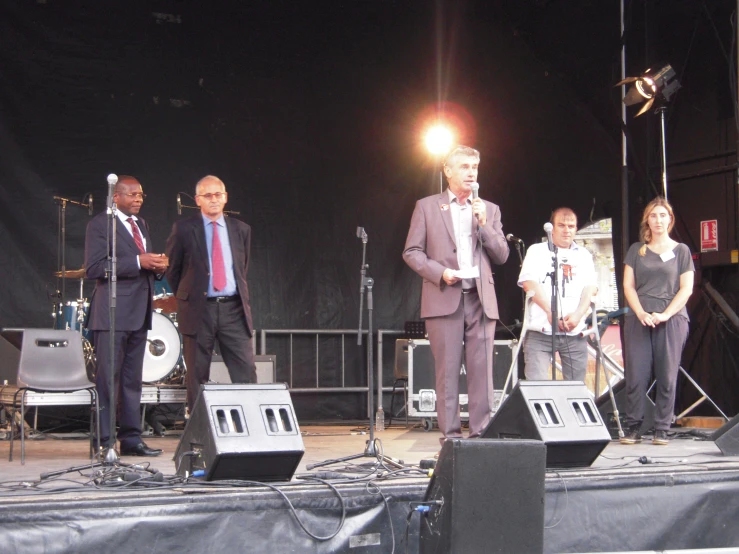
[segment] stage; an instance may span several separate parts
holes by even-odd
[[[88,464],[86,436],[71,434],[26,441],[26,465],[20,465],[20,444],[16,442],[14,462],[8,462],[9,441],[0,441],[0,538],[3,552],[87,552],[94,551],[139,552],[419,552],[420,513],[412,513],[412,503],[422,501],[430,478],[417,466],[438,452],[438,432],[400,425],[376,433],[385,455],[403,461],[405,469],[378,466],[373,458],[359,458],[351,466],[341,463],[308,471],[307,466],[326,460],[364,452],[368,429],[362,425],[301,425],[306,453],[291,484],[270,484],[168,480],[176,473],[173,458],[180,436],[175,430],[162,437],[146,437],[147,444],[165,450],[157,459],[123,457],[122,462],[145,465],[164,474],[164,480],[151,482],[107,479],[109,486],[93,485],[91,468],[40,481],[41,474]],[[588,552],[723,548],[739,545],[739,527],[735,522],[739,507],[739,458],[725,457],[713,442],[699,441],[687,433],[687,438],[673,438],[668,446],[653,446],[649,441],[629,447],[612,440],[590,468],[547,471],[545,483],[544,552]],[[490,506],[504,511],[515,505],[515,498],[490,498]]]

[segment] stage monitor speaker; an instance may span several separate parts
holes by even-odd
[[[255,355],[254,359],[256,367],[257,379],[257,384],[276,383],[276,355]],[[210,369],[210,382],[220,384],[229,384],[232,382],[227,367],[220,354],[214,353],[212,357]]]
[[[421,516],[419,553],[460,553],[483,552],[488,553],[543,552],[543,544],[546,446],[541,442],[524,440],[453,439],[445,441],[424,500],[434,503],[427,514]]]
[[[724,455],[733,456],[739,456],[739,415],[737,415],[720,428],[713,432],[711,438]]]
[[[196,471],[203,471],[206,481],[232,479],[260,481],[290,481],[304,454],[304,447],[287,385],[281,384],[263,384],[203,385],[175,454],[176,471],[179,476],[191,475]]]
[[[520,381],[494,415],[481,437],[488,438],[520,438],[541,440],[547,445],[547,457],[546,466],[551,468],[584,467],[591,465],[610,441],[610,436],[584,383],[577,381]]]
[[[618,427],[615,418],[613,405],[610,396],[607,392],[596,399],[596,405],[603,421],[610,434],[613,439],[619,439]],[[613,391],[622,426],[625,430],[624,420],[626,407],[626,401],[625,380],[621,380],[613,387]],[[654,426],[654,402],[647,396],[645,400],[645,409],[644,418],[640,429],[642,434],[649,432]]]

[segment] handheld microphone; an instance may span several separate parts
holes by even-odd
[[[181,215],[182,214],[182,210],[181,197],[179,193],[176,195],[177,215]]]
[[[510,242],[515,243],[522,244],[523,240],[511,234],[507,234],[506,236],[506,240]]]
[[[88,204],[88,215],[91,216],[92,216],[93,212],[93,195],[91,194],[89,195]]]
[[[110,209],[113,205],[113,198],[115,186],[118,181],[118,176],[115,174],[109,174],[107,178],[108,185],[108,193],[107,204]]]
[[[552,235],[553,227],[552,223],[548,222],[546,222],[543,227],[544,230],[547,234],[547,238],[548,246],[549,250],[553,252],[555,251],[553,241]]]
[[[479,198],[479,183],[475,182],[472,182],[470,186],[472,190],[472,194],[473,200]],[[476,213],[474,218],[479,219],[478,215]]]

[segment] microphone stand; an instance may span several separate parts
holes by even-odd
[[[403,462],[381,454],[382,448],[378,450],[374,436],[374,423],[372,410],[374,406],[373,381],[373,354],[372,329],[373,302],[372,289],[375,281],[367,274],[368,264],[366,264],[366,246],[369,238],[363,227],[357,227],[357,237],[362,240],[362,262],[360,270],[360,298],[359,321],[357,337],[357,345],[362,346],[362,321],[365,289],[367,293],[368,327],[367,354],[368,398],[369,424],[369,439],[366,443],[366,447],[363,453],[307,465],[305,469],[310,470],[335,463],[353,460],[365,457],[377,459],[381,463],[386,463],[401,470],[404,466]],[[379,411],[383,409],[380,407],[378,411],[378,419],[380,416]]]
[[[515,244],[516,249],[519,259],[519,270],[522,268],[524,255],[522,250],[525,250],[525,244],[521,241],[516,240],[514,244]],[[525,315],[526,292],[522,290],[522,308]]]
[[[558,322],[559,318],[558,313],[558,259],[557,255],[558,249],[556,245],[552,244],[552,271],[550,275],[552,288],[551,305],[552,320],[551,351],[552,361],[551,372],[552,380],[556,380],[556,332],[558,329]]]
[[[107,272],[109,285],[109,373],[108,378],[109,394],[109,443],[105,451],[105,457],[103,463],[107,465],[116,465],[119,461],[119,456],[115,448],[116,419],[115,386],[115,324],[117,296],[117,239],[116,235],[117,227],[117,206],[113,199],[117,179],[108,178],[108,191],[107,206],[108,224],[106,228],[109,256]],[[113,440],[111,445],[110,441],[111,437]]]

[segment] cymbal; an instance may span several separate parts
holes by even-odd
[[[60,271],[54,272],[54,277],[65,277],[71,279],[85,279],[85,267],[75,270],[66,270],[65,275]]]

